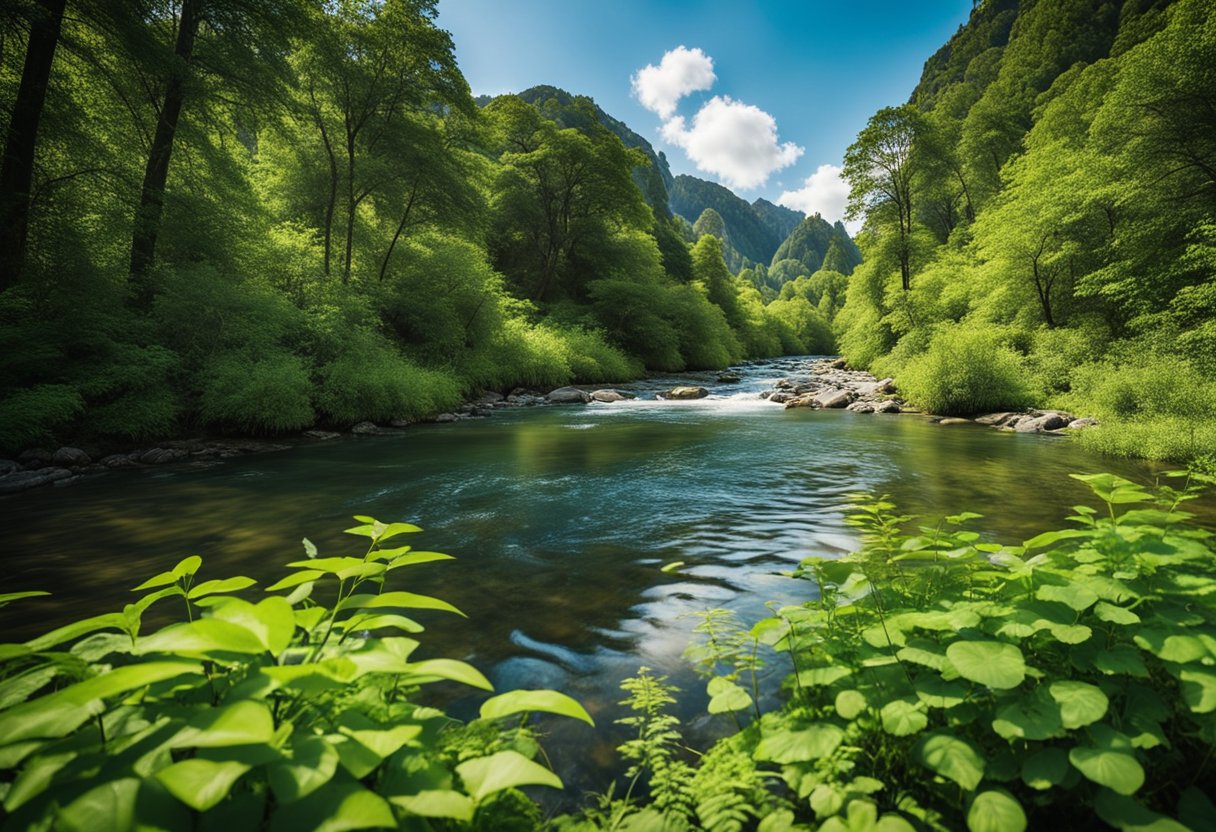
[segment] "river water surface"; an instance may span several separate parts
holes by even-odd
[[[582,700],[598,724],[553,724],[546,746],[557,769],[574,788],[604,789],[614,762],[620,681],[646,664],[690,690],[679,711],[701,737],[731,728],[728,717],[703,717],[704,688],[681,657],[699,610],[726,606],[750,621],[765,614],[765,601],[793,602],[813,595],[813,585],[781,576],[808,555],[839,555],[855,547],[855,533],[841,522],[849,493],[862,490],[891,494],[904,512],[933,517],[969,509],[986,515],[975,526],[991,539],[1013,543],[1047,528],[1063,527],[1067,507],[1091,496],[1069,473],[1108,470],[1145,482],[1154,474],[1147,466],[1096,457],[1061,438],[1002,433],[974,425],[937,426],[920,416],[784,409],[757,396],[779,378],[807,373],[805,360],[784,359],[744,366],[742,384],[716,384],[714,374],[654,379],[630,387],[640,394],[633,402],[498,410],[491,419],[417,426],[393,436],[342,439],[200,467],[183,466],[112,472],[64,489],[51,488],[0,499],[4,554],[0,590],[51,589],[55,597],[21,602],[0,613],[4,641],[26,638],[77,617],[113,610],[133,599],[128,589],[190,553],[204,556],[203,579],[247,574],[267,584],[284,574],[279,564],[302,557],[301,537],[316,542],[323,555],[362,554],[357,538],[341,535],[355,513],[416,523],[426,530],[407,540],[417,548],[444,551],[458,559],[399,571],[396,587],[442,596],[469,614],[467,620],[439,613],[415,616],[428,625],[419,654],[472,661],[502,690],[552,686]],[[654,393],[683,380],[710,387],[710,398],[684,402],[656,400]],[[480,697],[457,695],[451,706],[458,715],[471,716]],[[778,664],[770,669],[769,697],[784,669]],[[687,565],[669,574],[659,568],[677,559]]]

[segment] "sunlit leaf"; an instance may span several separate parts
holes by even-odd
[[[1143,785],[1145,778],[1144,769],[1131,753],[1104,748],[1086,747],[1075,747],[1069,753],[1069,760],[1087,779],[1109,788],[1122,795],[1132,795]]]
[[[1003,642],[985,641],[955,641],[947,647],[946,656],[962,678],[999,690],[1015,688],[1025,679],[1025,665],[1022,652],[1015,646]]]
[[[257,582],[250,578],[241,576],[222,580],[206,581],[195,586],[188,592],[187,597],[191,599],[200,598],[211,594],[235,592],[253,585]]]
[[[236,782],[250,767],[242,763],[231,761],[216,761],[194,758],[175,763],[158,772],[155,776],[173,796],[197,811],[206,811],[222,801]]]
[[[765,761],[779,763],[788,763],[808,761],[828,756],[840,745],[844,738],[844,731],[835,725],[825,723],[812,725],[805,729],[793,731],[787,730],[765,735],[757,745],[754,754],[755,759]]]
[[[473,799],[478,802],[490,795],[502,790],[527,785],[541,785],[559,789],[563,788],[562,782],[556,774],[515,751],[507,750],[488,756],[465,761],[456,766],[456,771]]]
[[[1027,818],[1021,806],[1016,799],[1004,791],[988,790],[976,796],[967,814],[967,824],[970,832],[1023,832],[1027,827]]]
[[[514,714],[540,711],[565,716],[583,721],[594,727],[594,721],[579,702],[566,694],[550,690],[515,690],[492,697],[482,704],[479,715],[483,719],[500,719]]]
[[[389,797],[390,802],[401,807],[411,814],[424,817],[447,818],[467,823],[472,821],[475,805],[473,799],[466,795],[452,790],[425,790],[414,794]]]
[[[941,733],[926,736],[917,744],[914,754],[915,758],[929,769],[953,781],[969,791],[974,790],[983,777],[985,766],[983,757],[975,745],[966,740]]]

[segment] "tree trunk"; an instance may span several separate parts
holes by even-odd
[[[347,178],[347,197],[345,251],[343,277],[343,283],[348,284],[351,276],[352,266],[353,236],[355,217],[357,206],[355,195],[355,135],[348,131],[347,148],[348,165]]]
[[[0,171],[0,292],[15,283],[23,266],[28,229],[30,200],[37,133],[55,52],[59,38],[66,0],[40,0],[41,13],[32,22],[21,81],[13,108]]]
[[[337,197],[338,183],[338,171],[336,157],[325,124],[321,108],[316,98],[314,90],[310,84],[309,91],[310,100],[313,106],[313,116],[321,135],[327,156],[329,173],[329,190],[324,219],[324,274],[328,276],[331,270],[332,248],[332,229]]]
[[[176,61],[169,78],[146,167],[142,186],[140,204],[136,214],[132,245],[130,272],[133,297],[138,305],[145,306],[151,302],[153,292],[147,273],[153,259],[163,211],[163,199],[176,130],[185,96],[185,77],[193,56],[194,43],[198,27],[198,0],[183,0],[175,49]]]
[[[416,198],[419,185],[417,180],[415,180],[402,216],[382,261],[379,274],[379,279],[382,283],[387,273],[387,268],[396,245],[407,224]]]

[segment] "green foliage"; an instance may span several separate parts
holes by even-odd
[[[307,367],[297,356],[278,351],[254,356],[237,353],[221,354],[212,359],[204,369],[199,414],[204,422],[215,426],[251,433],[279,432],[307,427],[313,423],[314,415],[310,400],[310,379]]]
[[[464,614],[440,599],[388,589],[391,572],[449,557],[401,545],[402,536],[420,531],[417,526],[360,516],[348,533],[365,539],[366,552],[353,556],[323,556],[305,539],[305,557],[287,564],[291,571],[257,603],[238,596],[256,583],[249,577],[200,581],[202,558],[191,556],[133,589],[141,596],[121,611],[76,622],[23,644],[4,645],[0,669],[0,769],[5,772],[2,818],[12,828],[94,828],[103,819],[116,829],[236,825],[241,828],[411,828],[428,823],[503,829],[538,819],[538,808],[517,790],[523,786],[563,787],[556,774],[531,759],[539,748],[527,724],[529,713],[544,712],[592,722],[580,704],[556,691],[512,691],[485,701],[480,719],[465,725],[418,701],[426,687],[441,681],[489,691],[490,683],[471,664],[444,658],[412,660],[423,626],[404,613],[417,609]],[[167,598],[183,619],[150,632],[144,625],[144,613]],[[23,593],[0,598],[2,604],[46,593]]]
[[[995,410],[1017,408],[1029,404],[1031,397],[1018,357],[988,331],[961,326],[940,328],[933,335],[926,352],[911,360],[900,375],[901,388],[912,402],[931,413],[967,415]]]
[[[364,419],[387,421],[395,419],[419,419],[436,412],[454,407],[460,403],[460,386],[450,374],[421,367],[400,356],[386,340],[371,331],[354,335],[337,357],[319,370],[319,384],[315,394],[316,407],[334,423],[345,424]]]
[[[11,452],[38,442],[50,441],[57,430],[71,423],[83,409],[83,401],[75,389],[66,385],[40,385],[36,387],[9,392],[0,403],[0,448]]]

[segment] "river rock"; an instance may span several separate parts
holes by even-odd
[[[779,390],[772,393],[768,396],[769,401],[780,404],[785,404],[797,397],[796,394],[791,391],[785,390]]]
[[[735,373],[728,373],[720,373],[717,379],[719,383],[730,384],[735,384],[740,383],[742,379],[741,376]]]
[[[628,398],[618,391],[609,389],[597,390],[591,393],[591,399],[598,402],[610,403],[625,400]]]
[[[893,378],[887,378],[870,383],[862,383],[855,385],[859,394],[865,396],[874,396],[892,392],[894,389]]]
[[[73,477],[72,472],[64,468],[56,467],[47,467],[39,469],[15,472],[0,479],[0,493],[14,493],[41,486],[50,484],[56,481]]]
[[[447,412],[437,414],[434,418],[434,422],[439,423],[450,423],[459,421],[460,417],[455,413]]]
[[[1014,427],[1015,431],[1021,433],[1031,433],[1055,430],[1068,426],[1069,421],[1056,412],[1043,415],[1019,420]]]
[[[775,382],[774,387],[778,390],[794,389],[794,383],[787,379],[781,379]]]
[[[1026,415],[1018,412],[997,412],[982,415],[975,418],[975,423],[996,427],[1002,427],[1019,420]]]
[[[830,388],[813,395],[814,406],[826,409],[846,407],[849,403],[851,397],[849,391],[837,388]]]
[[[568,386],[555,389],[547,394],[547,400],[551,403],[559,404],[566,403],[586,403],[591,401],[591,396],[586,392],[576,387]]]
[[[47,449],[41,448],[30,448],[21,452],[18,456],[18,460],[26,470],[36,470],[44,467],[53,458],[53,452]]]
[[[78,448],[66,447],[60,447],[53,455],[52,460],[56,465],[67,467],[82,467],[90,464],[91,460],[90,456],[84,451]]]
[[[703,398],[708,396],[709,392],[706,388],[697,386],[678,386],[662,394],[663,398],[680,400],[697,399]]]
[[[1075,419],[1066,426],[1071,429],[1078,429],[1092,427],[1098,425],[1098,420],[1091,417],[1085,417],[1081,418]]]
[[[148,465],[155,465],[175,462],[188,456],[188,451],[180,448],[168,448],[158,447],[142,452],[138,458],[138,462]]]
[[[853,412],[862,413],[874,413],[876,408],[876,403],[868,401],[863,401],[859,400],[848,405],[846,409]]]
[[[847,369],[847,362],[845,358],[841,357],[834,360],[828,365],[831,369],[842,370]]]
[[[5,476],[20,469],[20,464],[13,460],[4,459],[0,459],[0,476]]]
[[[100,460],[100,464],[111,469],[136,467],[137,463],[130,454],[113,454],[105,457]]]
[[[495,391],[484,391],[475,403],[484,406],[491,406],[502,402],[506,399],[502,394]]]
[[[896,401],[890,399],[875,403],[874,413],[888,413],[897,414],[901,412],[901,406]]]
[[[356,424],[350,429],[350,433],[357,435],[378,435],[382,433],[382,428],[369,421],[365,421]]]
[[[974,420],[957,417],[947,417],[935,421],[935,424],[946,426],[951,425],[972,424]]]

